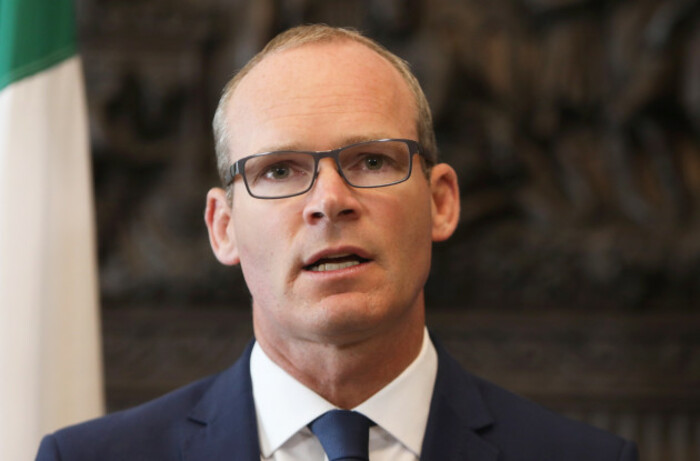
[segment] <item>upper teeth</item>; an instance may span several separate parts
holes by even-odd
[[[330,263],[323,263],[315,265],[311,267],[311,271],[329,271],[342,269],[353,266],[359,264],[359,261],[344,261],[346,262]]]

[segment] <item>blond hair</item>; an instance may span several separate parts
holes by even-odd
[[[270,54],[312,43],[319,43],[346,40],[353,41],[366,46],[386,59],[400,74],[408,85],[415,99],[417,110],[417,125],[418,141],[422,148],[424,156],[429,167],[437,162],[437,149],[430,108],[424,93],[418,81],[411,71],[407,62],[397,56],[375,41],[364,36],[356,30],[345,28],[332,27],[324,24],[316,24],[295,27],[283,32],[275,37],[238,72],[225,86],[218,104],[213,121],[213,128],[218,171],[222,182],[230,166],[231,153],[229,152],[230,132],[227,125],[226,118],[227,107],[231,96],[242,79],[259,63]]]

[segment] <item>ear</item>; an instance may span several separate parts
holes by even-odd
[[[239,264],[240,260],[236,243],[231,207],[226,196],[226,192],[220,188],[213,188],[208,192],[207,197],[205,213],[205,221],[208,231],[210,243],[214,254],[219,261],[225,265],[234,265]]]
[[[459,221],[460,209],[460,199],[457,175],[454,169],[450,166],[444,163],[436,164],[432,169],[430,179],[432,202],[432,239],[434,242],[446,240],[451,236],[456,228]]]

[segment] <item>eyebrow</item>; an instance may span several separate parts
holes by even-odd
[[[252,155],[269,152],[288,151],[311,151],[310,149],[306,148],[301,143],[295,142],[294,143],[273,145],[268,146],[253,153]],[[339,145],[333,148],[333,149],[342,147],[353,144],[370,141],[390,138],[389,136],[377,134],[372,134],[368,135],[354,135],[343,138]]]

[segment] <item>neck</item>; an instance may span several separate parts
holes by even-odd
[[[331,403],[340,408],[349,409],[356,407],[380,390],[405,370],[418,355],[422,346],[424,330],[424,309],[416,309],[404,325],[392,325],[393,328],[344,338],[341,342],[335,335],[331,339],[285,338],[281,341],[268,333],[258,322],[254,322],[256,338],[267,355],[276,363],[296,379]]]

